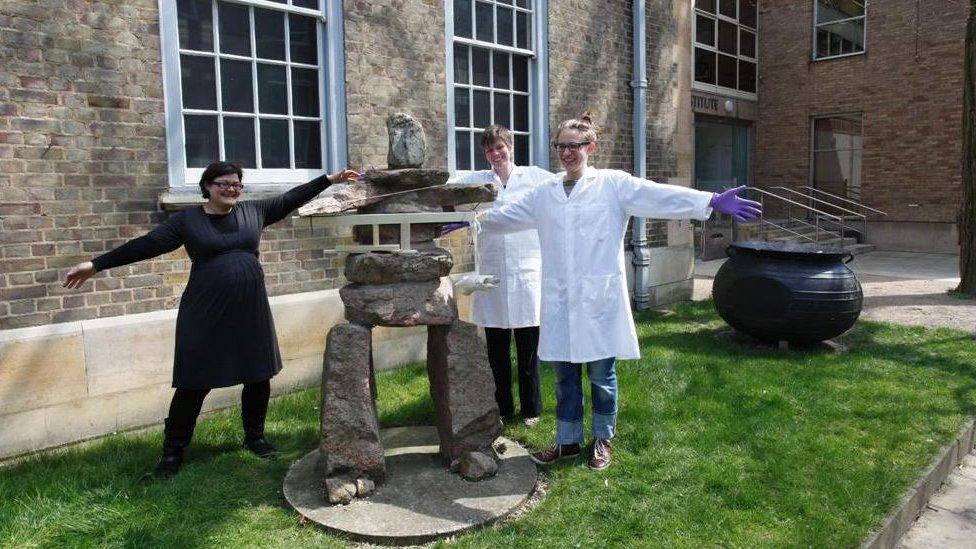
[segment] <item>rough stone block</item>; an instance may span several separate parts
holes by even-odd
[[[486,349],[477,332],[477,326],[454,319],[452,324],[444,326],[429,326],[428,331],[428,343],[427,364],[431,393],[436,411],[441,455],[450,462],[461,457],[467,452],[482,450],[490,451],[491,444],[503,432],[497,405],[494,399],[495,386],[488,363]]]
[[[426,146],[424,130],[418,121],[411,116],[404,113],[395,113],[388,117],[386,123],[389,136],[388,165],[392,168],[401,168],[418,167],[422,165],[426,152]]]
[[[346,258],[344,275],[350,282],[364,284],[385,284],[397,282],[438,280],[449,274],[453,266],[453,256],[446,250],[438,248],[428,251],[409,251],[389,253],[379,252],[372,252],[360,254],[349,254]]]
[[[450,325],[457,315],[452,285],[448,276],[438,280],[419,282],[405,282],[377,285],[352,284],[345,286],[338,291],[345,306],[346,319],[354,323],[372,326]]]
[[[363,476],[375,480],[382,480],[385,474],[385,465],[374,401],[374,390],[371,373],[371,331],[369,327],[353,324],[342,324],[332,328],[328,334],[322,376],[321,416],[320,467],[324,477],[329,478],[349,473],[353,477]],[[356,489],[354,483],[350,494],[355,495]]]

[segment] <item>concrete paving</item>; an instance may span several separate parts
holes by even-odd
[[[945,292],[959,283],[959,255],[882,251],[873,251],[856,257],[849,265],[862,283],[864,302],[861,318],[932,327],[946,327],[969,331],[976,325],[976,303],[949,297]],[[976,549],[976,454],[971,453],[965,457],[961,466],[951,473],[916,521],[898,543],[897,547],[907,549],[937,548],[954,549]],[[711,296],[712,280],[725,259],[696,263],[694,300],[706,299]]]
[[[477,482],[466,481],[446,469],[438,453],[438,435],[435,427],[400,427],[381,430],[386,466],[386,479],[369,498],[357,499],[347,505],[331,505],[326,501],[321,474],[315,470],[319,459],[319,449],[309,453],[291,467],[284,481],[284,495],[289,504],[303,516],[329,530],[354,540],[391,545],[420,544],[487,525],[516,511],[534,491],[537,469],[524,448],[510,440],[500,436],[493,445],[501,455],[498,473],[492,478]]]

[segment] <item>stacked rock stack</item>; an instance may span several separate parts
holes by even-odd
[[[349,503],[353,497],[368,495],[386,474],[375,404],[377,394],[373,370],[371,337],[373,326],[402,327],[428,325],[427,368],[440,442],[440,453],[447,465],[471,480],[491,477],[497,470],[497,458],[491,445],[503,430],[494,396],[494,384],[483,345],[474,325],[459,321],[450,277],[453,261],[451,253],[434,245],[438,225],[429,226],[411,227],[411,251],[357,253],[346,256],[345,275],[350,283],[339,290],[348,323],[332,327],[327,337],[322,380],[321,413],[320,470],[325,479],[326,495],[331,503]],[[422,127],[410,116],[396,113],[387,120],[390,137],[389,170],[369,170],[364,181],[344,186],[300,209],[300,215],[335,215],[355,208],[360,213],[410,213],[451,210],[455,205],[494,200],[496,191],[490,184],[468,185],[446,185],[447,172],[420,168],[425,149]],[[381,196],[406,189],[418,190],[389,197]],[[394,240],[400,235],[396,234],[381,234],[381,239]]]

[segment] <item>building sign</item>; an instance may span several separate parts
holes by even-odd
[[[728,115],[722,108],[721,100],[716,97],[697,94],[693,92],[691,99],[691,105],[694,112],[711,114],[716,115]]]

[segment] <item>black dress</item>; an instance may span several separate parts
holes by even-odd
[[[282,366],[274,325],[265,287],[263,270],[258,260],[260,237],[263,228],[282,219],[293,210],[309,201],[330,185],[325,175],[280,195],[268,199],[239,202],[227,215],[206,214],[201,206],[177,212],[150,232],[94,259],[93,264],[98,271],[161,255],[184,245],[192,263],[189,279],[179,305],[176,327],[173,387],[187,389],[207,389],[268,380],[280,371]]]

